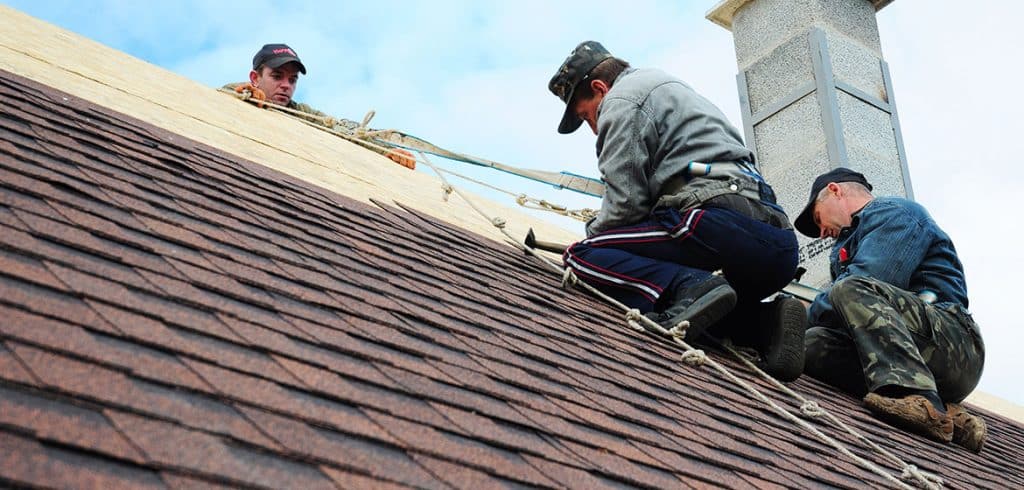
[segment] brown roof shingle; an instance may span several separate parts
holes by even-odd
[[[0,74],[0,306],[0,484],[85,487],[446,488],[539,487],[622,488],[885,486],[885,480],[855,465],[771,412],[712,371],[682,366],[677,347],[627,329],[619,312],[584,295],[560,289],[557,279],[519,252],[394,203],[363,204],[6,72]],[[981,456],[884,427],[851,399],[805,377],[791,385],[881,444],[958,487],[1024,487],[1024,426],[985,412],[991,437]],[[728,358],[720,361],[791,409],[795,405]],[[895,474],[899,470],[830,428],[829,433]]]

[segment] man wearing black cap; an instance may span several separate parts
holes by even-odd
[[[318,111],[307,105],[295,102],[292,98],[297,85],[299,74],[306,75],[306,69],[294,50],[284,44],[266,44],[254,55],[248,83],[236,83],[225,85],[225,88],[237,91],[249,90],[255,98],[317,116],[326,116],[322,112]]]
[[[806,374],[863,397],[867,407],[885,420],[940,442],[954,442],[978,453],[986,438],[986,423],[957,404],[973,390],[981,376],[984,360],[984,347],[978,327],[967,310],[968,302],[964,273],[952,242],[919,204],[902,198],[872,196],[872,186],[861,173],[839,167],[818,177],[813,183],[808,203],[795,222],[796,229],[806,236],[836,239],[829,259],[833,285],[817,297],[809,309],[809,328],[806,334]]]
[[[306,75],[306,69],[294,50],[285,44],[265,44],[254,56],[248,82],[227,84],[222,88],[241,93],[247,90],[258,102],[259,107],[263,107],[264,101],[315,116],[314,121],[318,118],[328,118],[327,114],[317,110],[306,104],[297,102],[292,99],[300,73]],[[403,149],[395,148],[379,151],[382,155],[407,168],[414,169],[416,160],[412,153]],[[335,119],[334,123],[354,131],[360,124],[346,119]]]
[[[770,303],[759,303],[792,280],[797,264],[797,241],[785,213],[776,204],[772,189],[759,174],[750,151],[721,111],[683,82],[659,70],[631,68],[628,63],[611,55],[601,44],[587,40],[573,50],[550,81],[548,88],[567,105],[557,131],[570,134],[586,121],[597,136],[598,168],[607,187],[598,216],[586,225],[588,238],[568,247],[563,260],[582,279],[670,329],[688,320],[687,340],[698,338],[709,327],[721,323],[719,331],[762,350],[768,371],[783,380],[794,380],[803,370],[805,311],[800,301],[782,296]]]

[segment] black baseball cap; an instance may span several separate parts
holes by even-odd
[[[814,223],[813,210],[816,199],[819,193],[830,183],[854,182],[865,186],[869,191],[873,189],[871,184],[867,181],[864,175],[845,167],[839,167],[818,176],[813,183],[808,203],[794,222],[795,228],[801,233],[812,238],[816,238],[820,236],[820,228]]]
[[[257,52],[253,59],[253,69],[256,70],[260,65],[265,65],[273,69],[276,69],[289,62],[297,62],[299,70],[302,74],[306,74],[306,70],[295,51],[285,44],[266,44]]]
[[[601,44],[595,41],[585,41],[575,47],[549,82],[549,90],[561,99],[567,105],[557,131],[562,134],[568,134],[574,132],[583,122],[575,113],[570,105],[576,88],[590,73],[599,63],[612,56]]]

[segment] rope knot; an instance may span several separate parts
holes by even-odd
[[[549,202],[545,200],[541,200],[537,203],[543,208],[561,214],[566,214],[567,210],[566,206],[558,204],[554,204]]]
[[[362,121],[355,129],[354,132],[355,137],[362,139],[368,139],[369,135],[368,134],[368,125],[375,115],[375,110],[371,110],[367,112]]]
[[[669,329],[668,333],[674,338],[680,340],[685,339],[690,324],[688,320],[682,320],[670,329]]]
[[[625,317],[628,325],[635,330],[640,331],[645,331],[645,328],[639,323],[645,318],[641,312],[637,309],[634,308],[627,311]]]
[[[578,278],[575,274],[571,268],[567,267],[564,270],[561,284],[563,288],[574,287],[578,282]]]
[[[491,221],[493,226],[494,226],[500,229],[504,229],[506,225],[506,221],[504,218],[498,217],[494,217]]]
[[[331,128],[333,129],[336,124],[337,124],[337,120],[335,118],[331,117],[327,117],[323,118],[323,123],[326,127]]]
[[[450,196],[454,190],[454,189],[450,184],[444,183],[442,185],[443,194],[442,198],[444,202],[448,202]]]
[[[693,367],[701,367],[707,360],[707,355],[703,350],[697,349],[690,349],[683,352],[681,357],[681,361],[686,364]]]
[[[807,401],[801,405],[800,409],[803,414],[809,417],[819,417],[825,414],[824,410],[819,406],[817,402],[813,401]]]
[[[523,194],[519,194],[515,199],[517,204],[521,206],[525,206],[529,199],[527,195]]]
[[[940,477],[923,472],[916,465],[908,464],[904,467],[900,478],[904,480],[916,480],[922,483],[927,488],[940,488],[944,486],[944,480]]]

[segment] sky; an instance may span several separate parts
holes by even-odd
[[[360,121],[367,110],[377,111],[371,127],[399,129],[453,150],[517,166],[597,176],[593,134],[584,127],[569,137],[555,131],[565,105],[547,91],[547,81],[571,49],[580,41],[594,39],[635,66],[660,68],[682,79],[721,108],[738,128],[742,123],[735,80],[737,66],[731,33],[704,18],[716,0],[548,1],[484,2],[470,0],[327,2],[249,0],[243,3],[199,1],[168,2],[17,0],[5,4],[211,87],[246,80],[253,55],[263,43],[287,43],[298,52],[309,72],[300,80],[295,99],[337,116]],[[883,56],[889,65],[915,197],[953,239],[965,269],[972,312],[982,330],[987,350],[985,371],[978,389],[1024,406],[1024,355],[1017,351],[1024,341],[1019,305],[1024,268],[1017,192],[1024,192],[1024,163],[1015,142],[1024,139],[1024,107],[1019,92],[1024,73],[1018,60],[1024,43],[1024,3],[1008,0],[897,0],[877,13]],[[449,161],[442,166],[520,193],[575,207],[599,208],[599,200]],[[455,179],[454,183],[514,207],[512,198]],[[535,214],[537,220],[544,219],[581,232],[580,224],[567,219]]]

